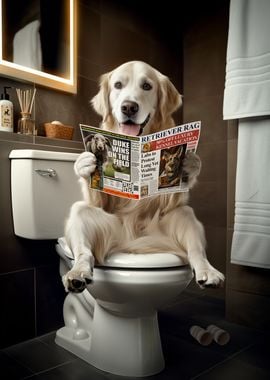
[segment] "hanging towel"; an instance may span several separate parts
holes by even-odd
[[[17,32],[14,37],[13,42],[13,62],[20,65],[25,66],[32,69],[41,70],[42,62],[42,57],[40,36],[39,32],[40,24],[40,20],[35,20],[24,27]]]
[[[270,0],[264,0],[257,1],[251,0],[231,0],[230,7],[229,32],[228,38],[226,75],[223,110],[224,119],[239,119],[235,207],[235,221],[231,252],[231,263],[266,268],[270,268],[270,37]]]
[[[231,262],[237,264],[266,268],[270,268],[270,117],[264,119],[256,118],[245,120],[239,120],[238,153],[237,164],[236,186],[235,207],[235,219],[234,230],[231,253]]]
[[[256,116],[270,115],[270,13],[270,0],[231,0],[230,7],[230,12],[227,57],[226,75],[223,110],[224,119],[233,119]]]

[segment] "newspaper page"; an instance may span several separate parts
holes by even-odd
[[[82,136],[85,150],[93,153],[96,158],[96,166],[95,170],[91,175],[89,186],[93,189],[117,196],[134,199],[141,199],[147,197],[164,193],[181,192],[188,191],[187,176],[183,169],[183,161],[187,152],[196,152],[197,146],[199,141],[201,126],[201,121],[196,121],[151,134],[142,136],[128,136],[82,124],[80,126]]]

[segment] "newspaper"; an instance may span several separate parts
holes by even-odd
[[[174,192],[183,192],[188,191],[187,176],[183,169],[183,160],[187,152],[196,151],[200,135],[201,121],[196,121],[151,134],[142,136],[128,136],[82,124],[80,126],[83,140],[86,151],[92,152],[96,157],[96,167],[91,176],[89,186],[94,189],[116,196],[134,199],[140,199],[155,195]]]

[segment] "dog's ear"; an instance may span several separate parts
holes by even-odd
[[[95,137],[93,136],[95,135],[91,134],[84,137],[84,143],[86,143],[92,141],[92,139]]]
[[[95,95],[91,101],[91,103],[96,112],[99,114],[103,117],[103,123],[107,118],[108,116],[110,111],[109,104],[109,83],[110,73],[106,73],[101,76],[99,84],[100,89],[97,95]]]
[[[94,137],[94,135],[89,135],[84,138],[84,142],[86,149],[86,151],[91,151],[91,142]]]
[[[159,92],[159,107],[161,114],[162,120],[165,121],[174,112],[181,106],[182,102],[182,97],[167,76],[161,75],[159,83],[160,83]]]
[[[182,145],[180,145],[175,154],[176,158],[177,156],[181,156],[182,154],[183,149]]]
[[[86,146],[86,150],[87,152],[91,152],[91,145],[90,141],[88,141],[85,146]]]
[[[171,155],[166,149],[163,153],[163,158],[167,161],[170,157]]]
[[[107,138],[105,138],[105,141],[106,145],[110,147],[111,148],[112,147],[111,144],[110,140]]]

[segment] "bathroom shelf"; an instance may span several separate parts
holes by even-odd
[[[66,148],[71,149],[75,149],[79,151],[83,151],[84,147],[82,141],[69,140],[50,138],[41,136],[37,136],[20,134],[9,132],[4,132],[0,131],[0,141],[15,142],[20,142],[33,145],[37,145],[42,146],[40,145],[55,147]]]

